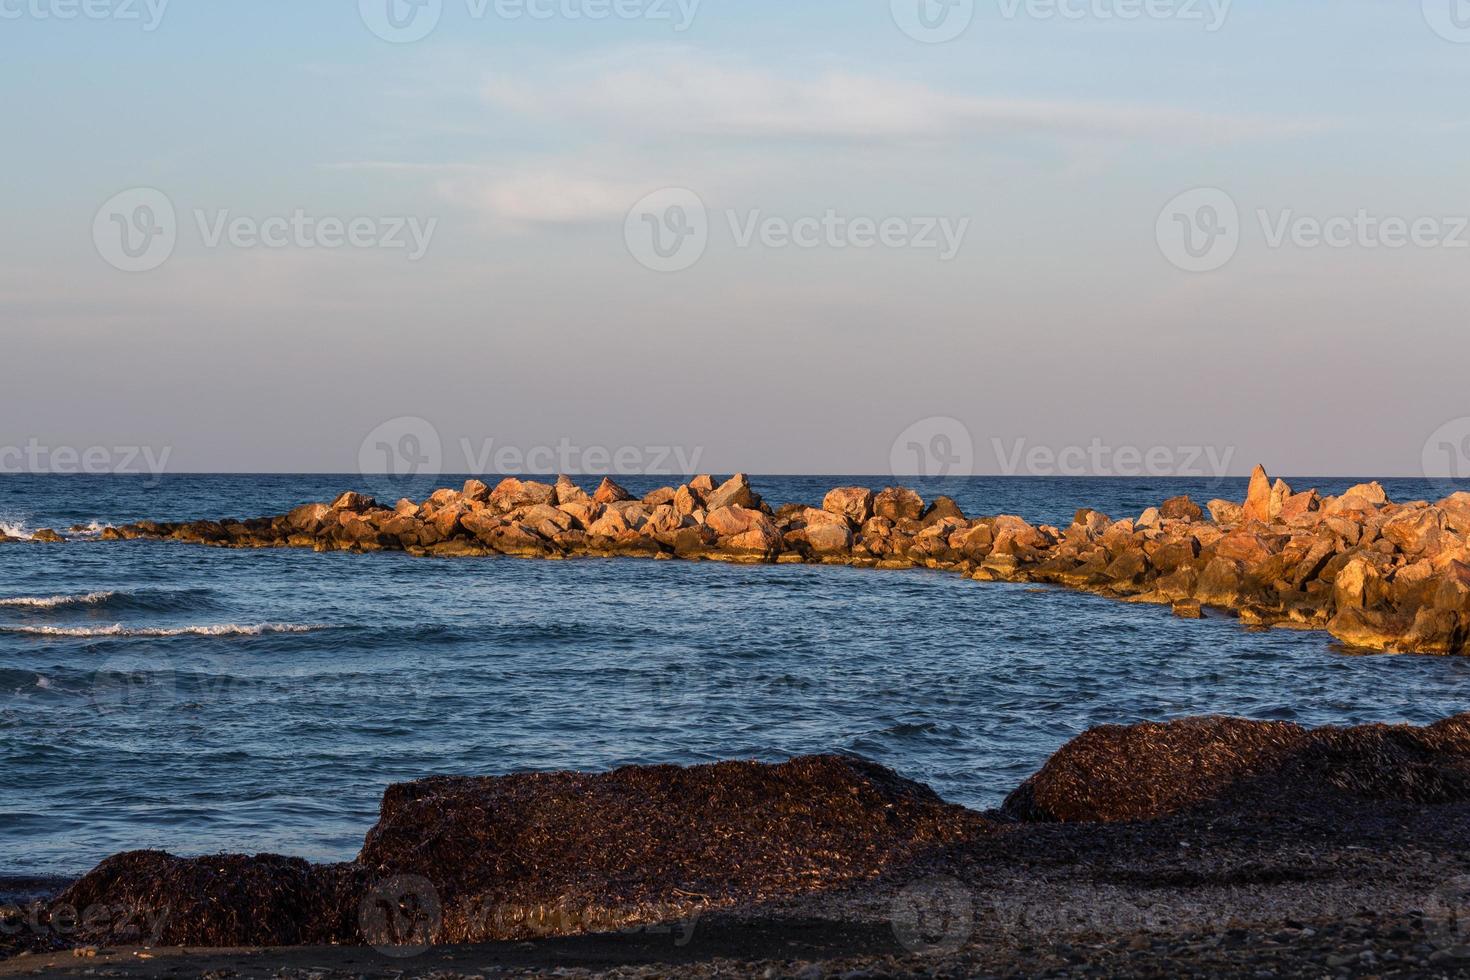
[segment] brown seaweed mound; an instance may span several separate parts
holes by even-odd
[[[436,778],[390,787],[357,863],[318,867],[301,860],[267,855],[182,859],[158,852],[131,852],[109,858],[63,894],[52,908],[83,919],[74,935],[89,942],[222,946],[358,943],[409,945],[561,935],[676,919],[709,909],[808,892],[872,876],[986,826],[984,819],[877,765],[843,757],[819,755],[776,765],[742,762],[691,767],[631,767],[600,775],[562,773],[483,778]]]
[[[1293,724],[1216,717],[1129,726],[1106,726],[1091,730],[1068,743],[1004,802],[1002,813],[1027,822],[1116,822],[1154,819],[1199,806],[1222,803],[1250,794],[1282,808],[1332,796],[1412,803],[1442,803],[1470,800],[1470,715],[1462,715],[1425,728],[1381,725],[1309,730]]]
[[[741,761],[693,767],[631,767],[600,775],[566,773],[517,775],[499,778],[437,778],[395,786],[386,793],[380,818],[357,861],[375,877],[415,875],[433,882],[444,905],[444,939],[464,941],[609,927],[630,921],[668,919],[703,909],[807,892],[873,876],[928,849],[955,841],[985,823],[976,813],[943,802],[929,789],[870,763],[838,756],[816,756],[776,766]]]
[[[302,859],[268,855],[221,855],[186,860],[158,851],[136,851],[111,856],[61,895],[51,910],[54,921],[69,920],[80,939],[150,945],[250,946],[338,942],[355,911],[344,912],[344,897],[348,908],[355,910],[350,866],[314,866]]]

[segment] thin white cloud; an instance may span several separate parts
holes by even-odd
[[[547,78],[492,77],[483,84],[482,96],[492,106],[542,121],[561,120],[600,125],[626,132],[785,138],[867,139],[904,138],[944,139],[1034,132],[1072,138],[1155,138],[1168,141],[1205,142],[1294,133],[1319,128],[1315,123],[1222,114],[1164,106],[996,97],[949,92],[918,83],[844,71],[827,71],[808,77],[666,52],[644,52],[635,57],[563,67]]]
[[[440,194],[447,199],[511,226],[542,224],[579,224],[623,218],[631,204],[648,191],[643,184],[595,176],[550,170],[538,170],[516,174],[486,173],[442,180],[439,185]]]

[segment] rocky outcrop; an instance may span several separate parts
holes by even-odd
[[[791,503],[773,511],[742,474],[720,483],[707,475],[636,498],[608,478],[590,495],[565,476],[552,483],[507,478],[492,488],[478,480],[389,508],[360,493],[345,493],[329,504],[306,504],[278,518],[165,525],[149,522],[106,530],[104,538],[161,537],[225,547],[308,547],[320,550],[400,550],[424,556],[508,555],[520,557],[633,556],[750,562],[833,563],[863,567],[944,569],[982,580],[1057,584],[1133,601],[1168,605],[1187,618],[1225,610],[1252,628],[1282,627],[1326,630],[1349,646],[1379,651],[1449,654],[1470,651],[1470,494],[1459,493],[1439,502],[1392,503],[1376,482],[1353,487],[1337,498],[1296,490],[1257,467],[1244,502],[1212,500],[1204,507],[1182,496],[1117,521],[1093,509],[1079,510],[1069,528],[1037,526],[1015,515],[968,517],[947,497],[928,502],[911,489],[842,487],[827,493],[820,508]]]

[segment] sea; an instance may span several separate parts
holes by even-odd
[[[1433,721],[1470,708],[1470,658],[1351,655],[1322,633],[1247,630],[1226,616],[1180,621],[1165,608],[1127,604],[1059,589],[977,582],[944,572],[618,560],[419,559],[404,555],[220,550],[172,542],[101,542],[100,528],[127,521],[267,516],[353,488],[391,502],[463,483],[463,476],[179,475],[152,477],[0,476],[0,527],[19,537],[43,527],[87,529],[69,544],[0,543],[0,879],[80,875],[115,852],[152,847],[181,855],[273,852],[333,862],[354,857],[388,784],[438,774],[480,775],[841,753],[870,758],[973,808],[994,807],[1066,741],[1093,726],[1219,713],[1313,725]],[[1178,494],[1243,499],[1245,480],[969,478],[907,481],[928,498],[947,493],[970,515],[1009,513],[1064,527],[1083,504],[1123,518]],[[891,476],[751,477],[768,502],[818,502],[833,485],[888,486]],[[1392,499],[1438,499],[1446,488],[1422,480],[1384,480]],[[1337,493],[1358,479],[1287,478]],[[671,482],[669,478],[621,477],[638,494]]]

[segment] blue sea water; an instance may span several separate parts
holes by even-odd
[[[1219,712],[1313,724],[1435,720],[1470,707],[1470,658],[1347,656],[1320,633],[1249,632],[1225,617],[1184,623],[1163,610],[1058,590],[980,583],[944,573],[639,561],[420,560],[405,556],[214,550],[179,543],[85,541],[59,546],[0,544],[0,875],[78,874],[116,850],[155,846],[182,854],[275,851],[324,861],[353,856],[388,784],[438,773],[477,774],[843,752],[874,758],[966,805],[993,806],[1069,738],[1094,725]],[[16,531],[158,519],[265,516],[354,487],[391,501],[463,480],[319,476],[175,476],[154,483],[137,477],[0,477],[0,523]],[[1177,493],[1241,499],[1244,480],[977,479],[912,482],[928,496],[948,492],[970,514],[1012,513],[1064,526],[1081,504],[1126,517]],[[756,488],[774,503],[818,500],[830,486],[893,482],[865,477],[755,477]],[[1408,480],[1385,482],[1395,500],[1440,497],[1444,488]],[[1334,492],[1356,480],[1292,481]],[[641,493],[668,480],[628,478],[621,482]]]

